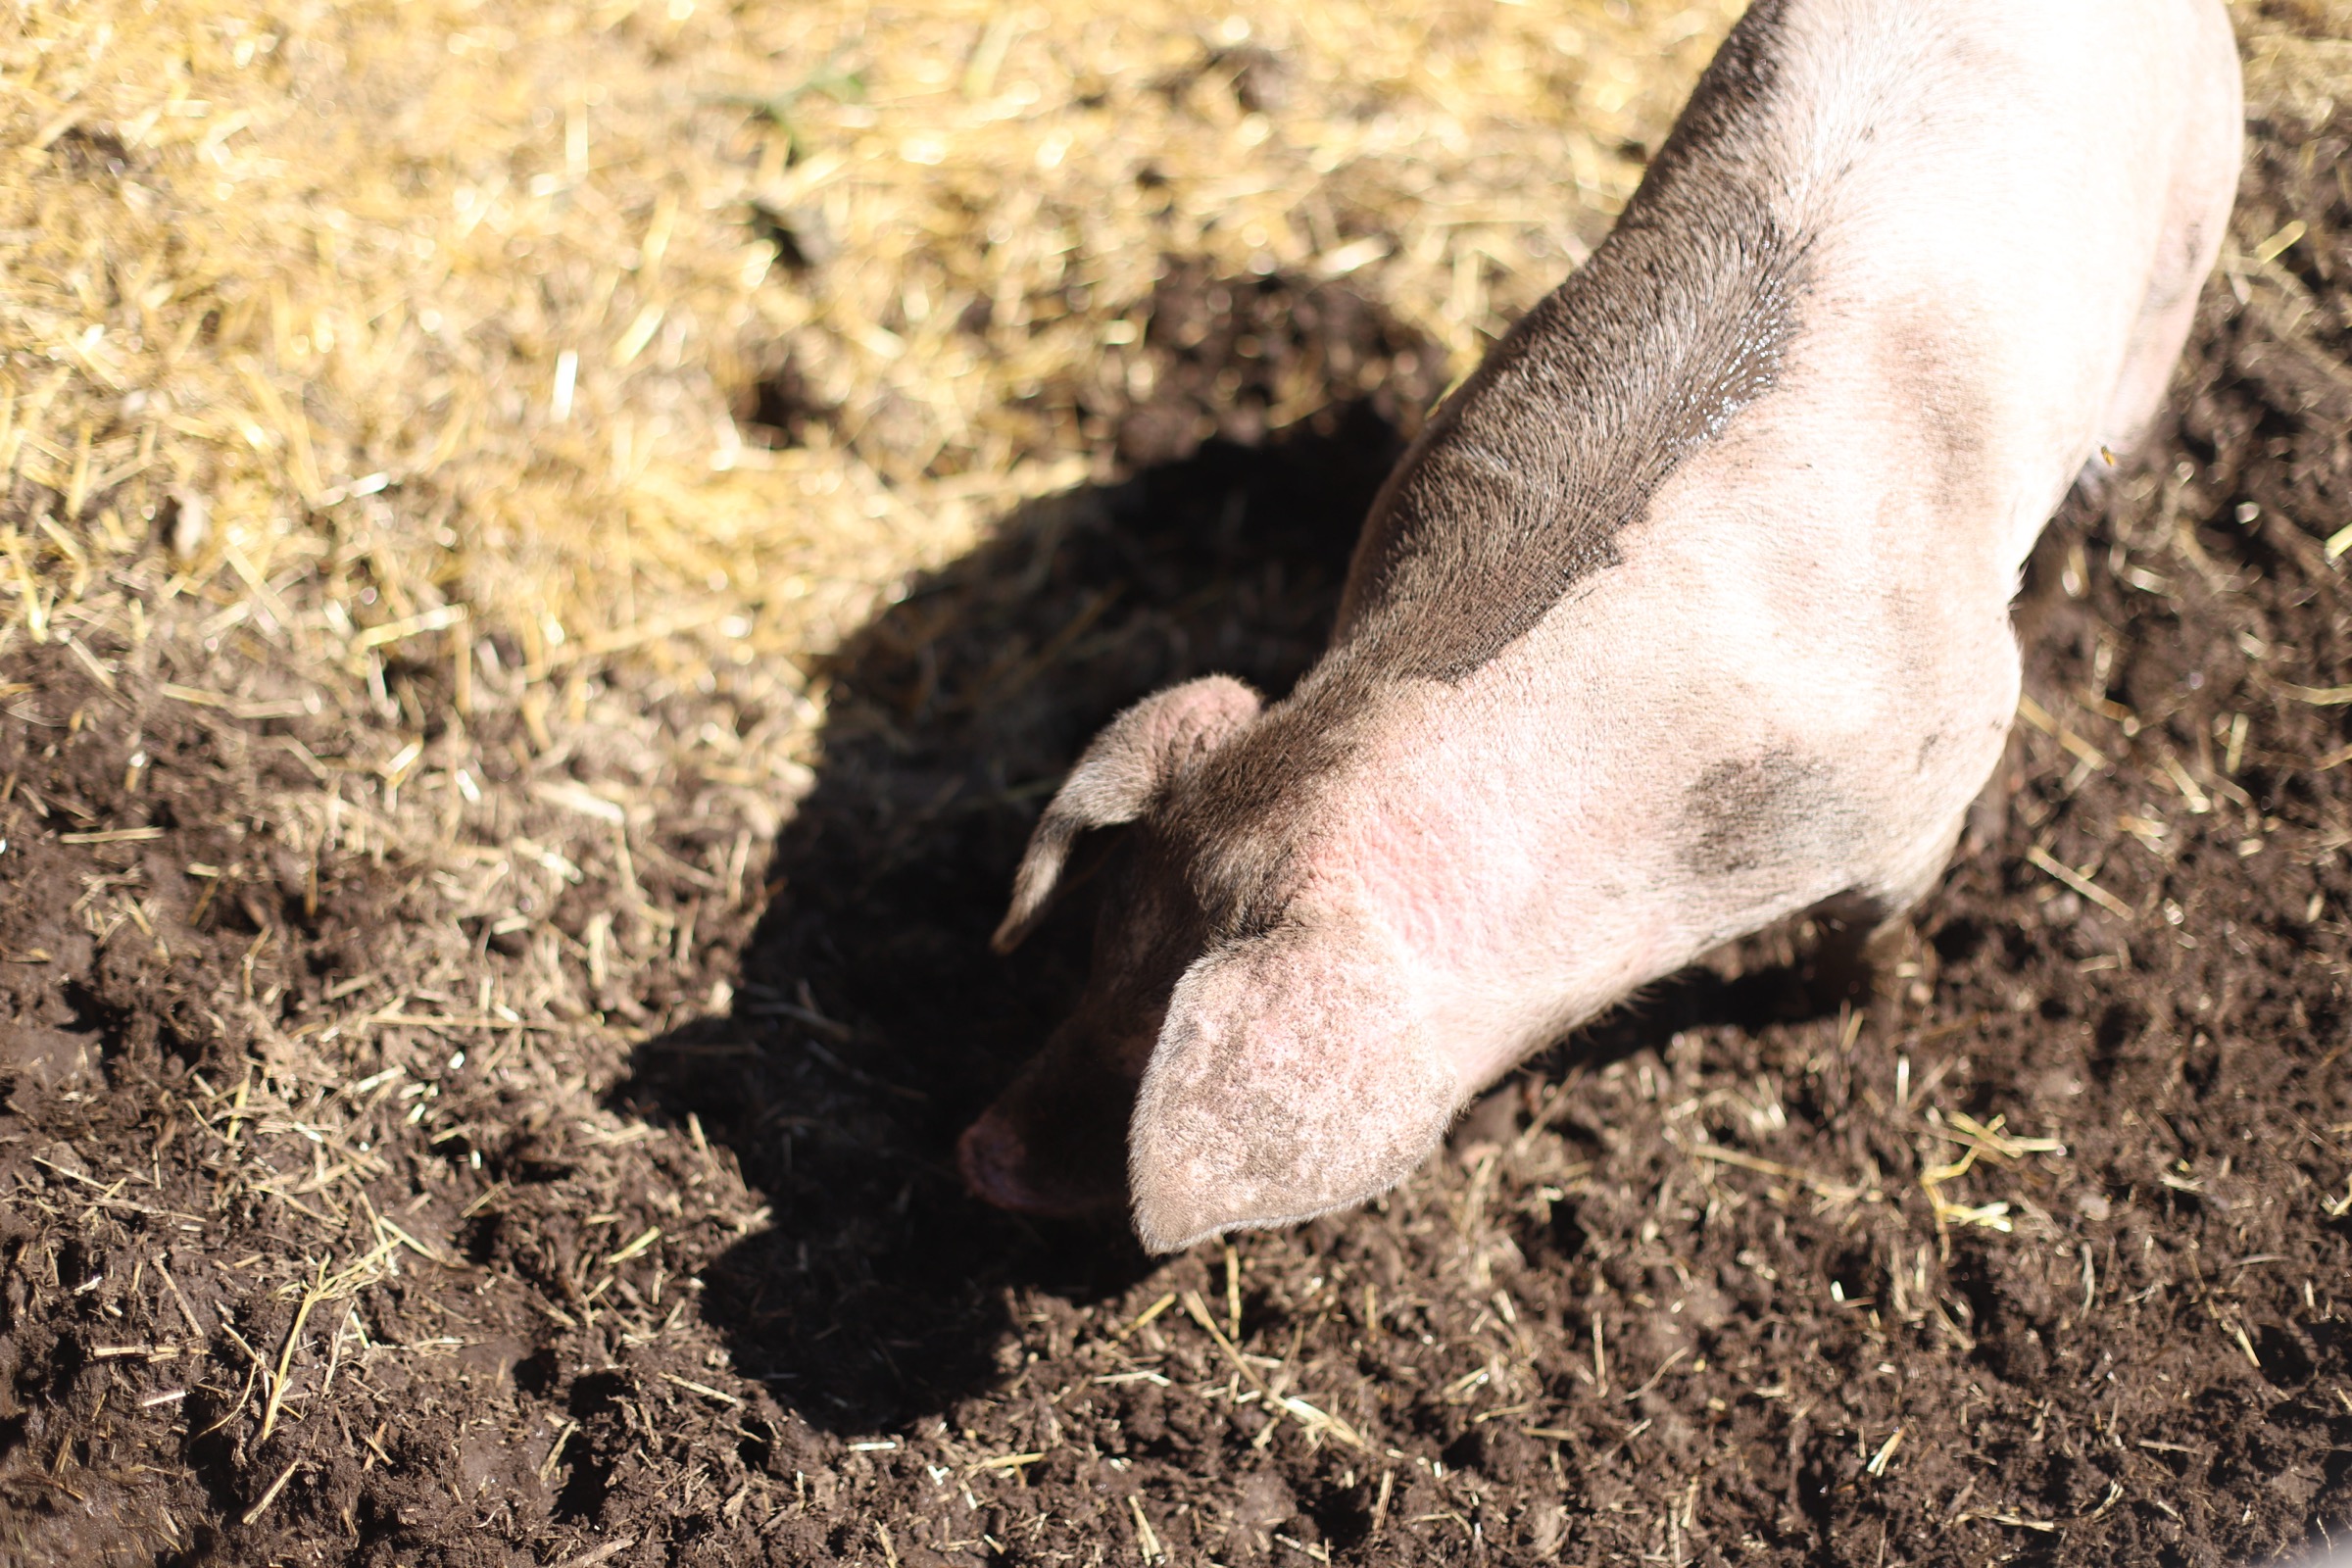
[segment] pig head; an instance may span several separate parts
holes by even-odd
[[[1297,830],[1312,819],[1313,779],[1269,763],[1265,747],[1232,746],[1261,722],[1261,700],[1241,682],[1213,675],[1161,692],[1120,714],[1092,744],[1037,823],[994,946],[1009,953],[1044,914],[1082,832],[1121,828],[1087,993],[1007,1092],[962,1135],[958,1155],[968,1184],[985,1199],[1011,1209],[1071,1217],[1130,1199],[1139,1236],[1156,1251],[1239,1223],[1277,1224],[1356,1202],[1393,1185],[1427,1156],[1456,1110],[1463,1089],[1427,1040],[1400,985],[1410,966],[1378,929],[1339,901],[1319,897]]]

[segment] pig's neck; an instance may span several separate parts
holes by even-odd
[[[1302,858],[1321,895],[1361,906],[1396,942],[1426,1018],[1470,1090],[1575,1024],[1724,942],[1845,891],[1858,880],[1853,824],[1906,820],[1928,800],[1965,800],[1992,765],[2015,697],[2015,652],[2005,613],[2008,566],[1968,529],[1923,527],[1916,488],[1857,461],[1761,474],[1734,439],[1679,474],[1623,541],[1622,560],[1494,659],[1459,681],[1374,678],[1342,643],[1298,695],[1378,689],[1360,708],[1347,760],[1323,778],[1312,850]],[[1923,853],[1938,863],[1950,819],[1938,810],[1888,862]],[[1901,580],[1939,583],[1934,603],[1890,589]],[[1890,556],[1925,550],[1933,558],[1892,571]],[[1757,444],[1788,440],[1762,420]]]
[[[1611,754],[1615,724],[1574,710],[1507,654],[1460,685],[1415,681],[1399,689],[1355,760],[1330,780],[1311,865],[1317,894],[1366,910],[1395,943],[1421,1012],[1469,1091],[1506,1070],[1522,1056],[1646,982],[1687,962],[1695,948],[1687,902],[1674,898],[1639,782]]]

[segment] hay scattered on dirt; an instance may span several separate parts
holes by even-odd
[[[1726,5],[1494,7],[1428,22],[1352,4],[1200,16],[1189,7],[923,7],[489,6],[419,1],[263,16],[200,4],[31,7],[0,51],[11,156],[0,172],[1,471],[14,478],[7,638],[119,635],[122,572],[144,561],[170,593],[279,611],[309,677],[380,663],[397,642],[449,658],[486,633],[508,640],[529,672],[726,623],[694,658],[818,647],[896,573],[956,549],[1011,501],[1068,481],[1100,448],[1065,393],[1072,379],[1121,366],[1157,272],[1174,256],[1237,276],[1286,270],[1357,274],[1462,362],[1583,252],[1640,172],[1635,139],[1654,135],[1729,16]]]

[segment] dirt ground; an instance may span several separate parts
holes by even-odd
[[[1364,503],[1444,379],[1443,357],[1373,300],[1290,272],[1237,279],[1171,258],[1135,345],[1037,399],[1074,409],[1118,478],[1036,503],[859,629],[819,670],[828,715],[798,810],[781,814],[724,763],[653,768],[650,730],[785,723],[789,688],[615,676],[551,712],[482,677],[466,771],[410,776],[360,758],[368,718],[289,687],[208,701],[209,612],[134,575],[154,636],[9,650],[0,688],[0,1557],[29,1563],[685,1564],[1514,1563],[2215,1564],[2264,1560],[2352,1529],[2352,610],[2338,554],[2352,515],[2352,122],[2260,121],[2230,261],[2210,291],[2162,449],[2052,526],[2019,607],[2030,693],[1998,792],[1869,1009],[1812,1014],[1795,932],[1750,942],[1532,1062],[1468,1116],[1446,1156],[1370,1209],[1153,1263],[1120,1230],[1034,1225],[976,1206],[953,1175],[951,1140],[1041,1037],[1080,975],[1082,907],[1006,963],[985,950],[1027,822],[1092,729],[1146,689],[1216,668],[1279,689],[1313,658]],[[447,789],[445,854],[427,858],[335,782],[352,767]],[[447,664],[394,664],[384,702],[445,712]],[[1319,385],[1323,413],[1269,429],[1274,387]]]

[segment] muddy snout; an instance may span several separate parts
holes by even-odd
[[[1043,1217],[1071,1218],[1121,1211],[1127,1203],[1126,1138],[1138,1082],[1056,1040],[958,1137],[956,1152],[961,1178],[973,1196],[1000,1208]]]
[[[993,1105],[964,1129],[956,1144],[957,1164],[967,1190],[974,1196],[998,1207],[1020,1212],[1040,1212],[1040,1196],[1028,1174],[1029,1153],[1009,1115]]]

